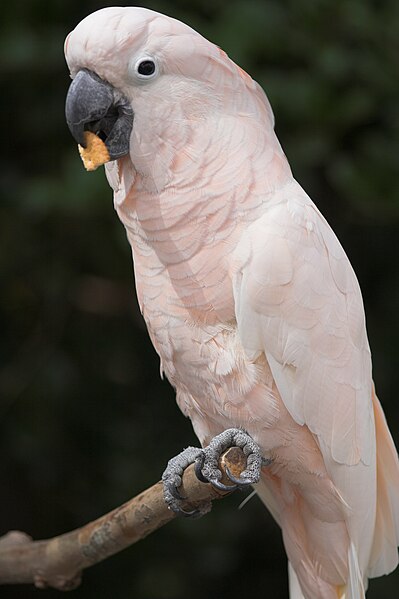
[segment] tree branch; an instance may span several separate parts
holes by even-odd
[[[175,518],[176,514],[167,508],[163,498],[163,482],[159,482],[126,503],[94,521],[78,529],[47,540],[34,541],[25,533],[18,531],[12,531],[0,538],[0,584],[11,584],[32,583],[39,588],[53,587],[59,590],[70,590],[76,588],[81,582],[82,571],[144,538],[151,533]],[[187,498],[183,506],[185,510],[192,510],[215,499],[219,499],[228,494],[198,480],[191,464],[184,473],[180,493]],[[239,476],[246,466],[246,460],[241,448],[233,447],[226,451],[221,460],[220,467],[224,475],[222,480],[226,485],[230,482],[225,473],[226,464],[234,476]]]

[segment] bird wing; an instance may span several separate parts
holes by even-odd
[[[349,508],[347,522],[352,551],[348,557],[351,572],[361,588],[361,578],[367,571],[373,539],[377,496],[376,481],[376,440],[372,401],[371,357],[367,339],[362,298],[357,280],[343,249],[329,226],[305,192],[294,180],[267,202],[263,215],[250,225],[242,236],[233,257],[233,284],[238,334],[249,357],[255,359],[263,352],[267,359],[283,402],[294,420],[301,425],[306,425],[315,436],[332,482]]]
[[[234,258],[234,288],[238,329],[243,346],[249,354],[265,353],[283,401],[294,420],[301,425],[306,424],[319,441],[329,460],[350,466],[362,461],[364,465],[370,465],[374,458],[375,436],[371,396],[372,390],[371,361],[366,332],[362,297],[356,277],[343,249],[329,226],[305,192],[295,182],[269,205],[262,217],[248,227],[237,248]]]

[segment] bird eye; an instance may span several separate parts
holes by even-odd
[[[154,74],[156,69],[154,61],[153,61],[149,59],[144,59],[139,62],[137,66],[137,73],[143,76],[150,76]]]
[[[129,65],[128,72],[133,81],[138,82],[145,83],[154,79],[160,72],[160,67],[157,59],[150,55],[142,54],[139,58],[135,57]]]

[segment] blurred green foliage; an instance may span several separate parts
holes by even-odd
[[[112,196],[102,172],[86,175],[64,121],[64,101],[69,82],[62,49],[64,37],[85,15],[105,5],[90,0],[22,0],[3,4],[0,41],[2,160],[0,174],[0,365],[1,465],[0,530],[21,529],[40,539],[74,528],[112,508],[158,479],[168,458],[195,441],[190,425],[177,410],[172,389],[158,377],[159,366],[136,305],[130,255],[124,232],[112,209]],[[222,47],[265,88],[275,111],[277,132],[297,177],[333,225],[349,255],[364,291],[376,383],[393,433],[398,443],[398,271],[397,266],[399,199],[399,3],[395,0],[215,0],[209,4],[200,0],[150,0],[145,6],[182,19]],[[278,528],[256,498],[240,514],[234,513],[241,498],[232,497],[215,506],[212,513],[199,522],[177,521],[136,546],[88,571],[74,597],[159,599],[287,596],[285,557]],[[398,594],[399,574],[371,582],[370,599],[391,599]],[[2,598],[36,597],[38,591],[25,587],[2,588]],[[54,591],[47,591],[46,597],[60,596]]]

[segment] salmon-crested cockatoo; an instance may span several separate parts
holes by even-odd
[[[247,469],[236,484],[255,483],[256,492],[280,525],[288,558],[291,599],[364,599],[368,578],[391,572],[398,564],[399,514],[399,470],[397,454],[380,404],[374,391],[361,291],[346,254],[324,218],[295,179],[275,134],[273,113],[263,90],[218,47],[181,22],[145,8],[105,8],[85,18],[68,36],[64,48],[73,81],[67,96],[66,115],[71,132],[84,149],[87,143],[86,133],[97,134],[108,150],[106,174],[114,193],[115,207],[132,248],[138,299],[152,341],[161,359],[161,368],[175,389],[178,405],[190,419],[204,450],[191,448],[170,463],[164,475],[165,496],[172,509],[179,510],[178,487],[183,466],[195,458],[200,475],[218,485],[217,455],[229,444],[241,445],[248,456]]]

